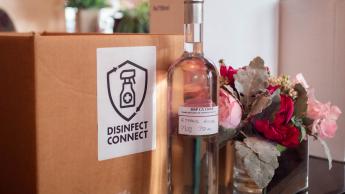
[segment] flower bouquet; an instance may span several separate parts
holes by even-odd
[[[323,138],[332,138],[335,134],[337,127],[336,121],[341,113],[339,108],[328,103],[324,104],[315,99],[314,90],[309,87],[302,74],[298,74],[294,79],[284,76],[275,77],[271,75],[269,69],[264,65],[264,61],[259,57],[257,57],[251,61],[249,65],[239,69],[235,69],[228,67],[221,61],[220,71],[221,75],[220,81],[221,85],[219,100],[220,112],[220,127],[223,132],[221,139],[224,143],[236,134],[234,139],[235,155],[235,165],[234,176],[243,176],[239,180],[245,185],[251,184],[255,191],[260,192],[269,184],[273,177],[275,172],[279,165],[278,158],[285,150],[297,148],[310,136],[321,143],[329,160],[329,165],[331,169],[331,157],[330,152]],[[234,189],[240,185],[235,178]],[[251,183],[246,180],[251,179]]]

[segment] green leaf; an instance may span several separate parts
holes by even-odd
[[[304,139],[305,140],[307,133],[306,128],[303,126],[302,126],[299,128],[301,133],[300,137],[300,141],[301,143]]]
[[[293,115],[297,117],[302,117],[306,115],[307,107],[307,100],[308,102],[307,92],[305,88],[300,84],[296,84],[294,89],[298,92],[298,96],[294,104],[294,113]]]
[[[115,30],[116,32],[125,33],[148,33],[149,29],[149,6],[147,2],[143,2],[136,7],[137,8],[123,10],[122,13],[123,13],[123,17]]]
[[[294,125],[299,129],[301,133],[300,134],[300,142],[302,142],[305,138],[307,134],[307,131],[303,123],[303,120],[294,116],[291,120]]]
[[[277,144],[276,146],[277,150],[281,153],[285,151],[287,148],[284,146],[280,144]]]
[[[268,85],[268,78],[269,76],[266,68],[264,65],[264,61],[259,57],[255,57],[245,69],[240,69],[234,76],[235,82],[235,86],[236,90],[240,93],[240,98],[241,102],[245,107],[249,107],[250,104],[255,100],[255,96],[259,93],[265,91]]]
[[[108,6],[107,1],[108,0],[67,0],[66,6],[69,7],[73,7],[85,9],[96,8],[102,8]]]

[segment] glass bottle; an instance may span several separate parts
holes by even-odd
[[[203,0],[185,0],[185,50],[182,56],[169,68],[168,75],[168,177],[168,194],[218,194],[218,146],[217,142],[218,126],[218,73],[216,67],[204,57],[203,52]]]

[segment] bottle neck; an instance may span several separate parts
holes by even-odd
[[[201,0],[186,0],[184,6],[185,4],[184,23],[184,28],[185,42],[184,46],[185,52],[190,54],[197,55],[203,55],[203,1]]]
[[[185,24],[185,41],[184,46],[185,52],[194,54],[203,55],[203,24],[201,23],[199,24]]]

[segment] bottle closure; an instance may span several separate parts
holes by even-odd
[[[203,23],[203,5],[204,1],[202,0],[185,0],[184,3],[184,23],[187,24],[199,24]]]
[[[185,39],[185,50],[187,51],[191,51],[194,53],[202,53],[203,25],[203,6],[204,0],[185,0],[184,3],[184,9]]]

